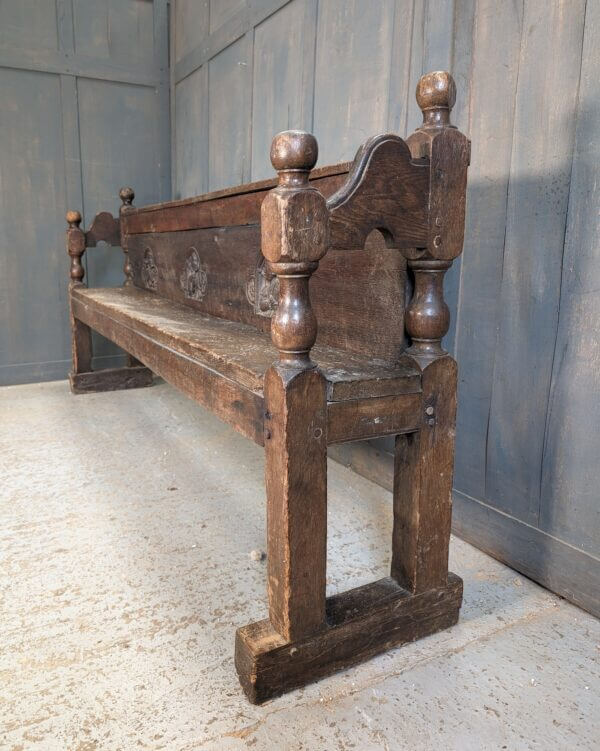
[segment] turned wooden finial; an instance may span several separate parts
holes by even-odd
[[[135,196],[134,190],[130,187],[122,187],[119,192],[119,196],[123,204],[121,210],[131,206]]]
[[[279,185],[307,184],[309,173],[316,164],[318,157],[318,145],[315,137],[308,132],[297,130],[282,131],[273,138],[270,154],[271,163],[279,175]]]
[[[79,211],[68,211],[66,215],[66,220],[68,224],[67,235],[67,252],[71,258],[70,275],[70,285],[82,284],[85,272],[81,260],[86,248],[85,239],[85,233],[81,230],[80,226],[82,219],[81,215]]]
[[[123,286],[133,286],[133,268],[129,258],[127,243],[126,242],[123,235],[122,226],[121,228],[121,245],[124,255],[124,264],[123,269],[125,277],[123,284]],[[135,197],[134,190],[130,187],[124,187],[119,190],[119,196],[122,202],[119,212],[120,218],[124,211],[132,207],[132,204]]]
[[[450,125],[450,113],[456,101],[456,85],[451,74],[445,71],[436,71],[423,75],[417,84],[416,93],[417,102],[423,113],[423,120],[422,129],[446,127]]]
[[[309,279],[327,250],[328,234],[328,212],[325,199],[309,182],[309,175],[317,160],[318,146],[315,137],[304,131],[291,130],[276,134],[271,147],[271,161],[279,176],[278,186],[269,193],[262,204],[261,219],[262,250],[271,270],[279,278],[279,303],[271,325],[272,339],[280,354],[280,361],[292,367],[302,369],[314,366],[308,355],[316,339],[317,323],[309,299]]]
[[[80,212],[75,210],[76,211],[68,211],[66,214],[66,220],[68,224],[70,229],[79,228],[81,223],[82,219]]]

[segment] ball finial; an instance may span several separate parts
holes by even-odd
[[[449,113],[455,103],[456,97],[456,85],[451,74],[445,71],[435,71],[422,76],[417,84],[416,93],[417,102],[424,115],[424,120],[427,124],[427,112],[432,110],[436,111],[445,110]]]
[[[79,211],[67,211],[66,216],[66,220],[71,228],[79,227],[80,223],[81,223],[82,219],[81,215]]]
[[[289,130],[281,132],[274,137],[271,148],[270,155],[272,165],[278,172],[293,170],[309,172],[317,162],[318,154],[318,145],[314,136],[307,132],[299,130]]]
[[[135,197],[135,193],[131,187],[122,187],[119,192],[119,196],[124,205],[129,206],[131,205]]]

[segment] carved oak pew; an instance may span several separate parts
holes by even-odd
[[[443,275],[462,250],[469,140],[450,125],[449,115],[455,99],[455,85],[449,73],[435,72],[422,77],[416,90],[424,124],[405,141],[394,135],[380,135],[365,142],[352,163],[312,170],[317,160],[316,138],[300,130],[281,133],[272,141],[271,160],[279,178],[183,200],[134,209],[132,189],[122,189],[119,220],[102,212],[84,233],[79,212],[68,212],[67,248],[71,259],[70,303],[73,353],[72,390],[76,393],[149,385],[155,372],[266,449],[266,471],[269,618],[237,630],[234,662],[248,699],[259,702],[390,648],[455,624],[462,601],[462,581],[448,570],[456,392],[456,364],[440,345],[449,325],[449,312],[443,297]],[[390,577],[326,599],[326,461],[328,444],[394,434],[396,438],[392,562]],[[125,281],[121,288],[88,289],[83,282],[82,253],[102,241],[123,248]],[[124,368],[91,372],[91,328],[119,344],[131,357]]]

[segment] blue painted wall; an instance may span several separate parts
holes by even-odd
[[[168,70],[168,9],[166,0],[1,0],[0,7],[0,254],[0,385],[65,377],[71,364],[66,291],[69,263],[64,244],[66,208],[81,210],[87,225],[99,210],[117,211],[119,186],[133,184],[139,202],[150,202],[170,197],[170,155]],[[121,282],[122,253],[102,246],[85,254],[88,278],[92,284]],[[109,364],[118,356],[116,348],[97,339],[98,364]]]

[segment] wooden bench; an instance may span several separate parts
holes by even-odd
[[[353,163],[312,170],[317,160],[317,142],[311,134],[291,130],[275,136],[270,154],[279,181],[263,181],[184,200],[134,209],[132,189],[122,189],[119,219],[101,212],[85,233],[79,212],[68,212],[67,248],[71,259],[70,301],[73,357],[72,390],[77,393],[150,385],[154,372],[266,449],[268,619],[238,629],[234,659],[241,683],[250,700],[256,703],[400,644],[446,628],[457,621],[462,599],[462,581],[448,571],[457,366],[440,344],[449,326],[449,312],[443,298],[443,275],[462,250],[469,140],[449,123],[456,87],[449,73],[435,72],[421,78],[416,95],[424,116],[422,126],[405,141],[395,135],[374,136],[361,147]],[[326,599],[326,466],[327,444],[396,435],[391,576]],[[101,241],[123,249],[125,281],[121,288],[88,289],[83,282],[82,254]],[[126,367],[94,372],[91,368],[91,328],[116,343],[130,355]]]

